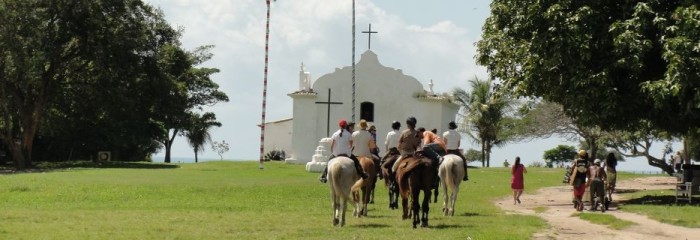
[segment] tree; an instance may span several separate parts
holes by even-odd
[[[503,86],[518,96],[537,97],[563,105],[566,113],[585,126],[599,126],[611,129],[624,129],[634,125],[641,120],[646,120],[662,130],[672,133],[686,134],[689,129],[696,129],[700,118],[700,85],[696,84],[700,79],[700,48],[696,45],[700,35],[700,4],[696,1],[666,1],[648,0],[626,1],[579,1],[559,0],[547,1],[525,0],[494,0],[491,4],[491,14],[484,24],[482,38],[477,44],[478,52],[477,61],[488,69],[492,77],[500,80]]]
[[[229,144],[224,140],[220,141],[222,142],[214,141],[212,144],[212,150],[214,150],[220,157],[222,161],[223,159],[223,154],[229,151]]]
[[[468,162],[472,162],[477,161],[484,163],[484,159],[481,151],[473,149],[469,149],[464,155]]]
[[[506,95],[496,94],[491,80],[483,81],[475,78],[470,81],[471,92],[467,93],[464,89],[456,88],[453,92],[454,97],[461,110],[460,116],[463,120],[466,126],[459,130],[465,133],[474,140],[479,142],[481,146],[481,153],[484,158],[482,165],[490,166],[490,154],[493,147],[505,143],[513,137],[513,132],[509,131],[513,128],[513,119],[508,116],[512,102]]]
[[[210,76],[220,70],[213,68],[200,68],[194,67],[211,59],[212,55],[209,51],[213,46],[202,46],[192,52],[188,52],[175,45],[167,45],[160,49],[161,60],[154,69],[158,71],[158,81],[164,81],[164,86],[161,91],[163,98],[157,105],[159,115],[153,119],[161,126],[161,134],[157,139],[165,148],[164,162],[170,163],[170,155],[172,144],[176,136],[181,135],[190,124],[192,119],[190,112],[194,110],[203,110],[203,106],[212,106],[221,101],[228,102],[228,95],[218,90],[219,85],[212,81]]]
[[[187,130],[185,131],[185,135],[189,143],[193,148],[195,156],[195,163],[199,162],[198,161],[198,153],[204,151],[203,147],[207,143],[211,143],[211,137],[209,131],[214,126],[220,127],[222,124],[216,121],[215,113],[208,112],[200,116],[201,115],[194,113],[192,115],[192,119],[191,124]]]
[[[551,164],[565,163],[574,160],[577,154],[577,151],[575,147],[571,146],[562,145],[558,145],[558,146],[552,149],[545,151],[543,155],[543,159],[548,160],[547,162]]]
[[[605,132],[601,127],[595,126],[586,126],[577,122],[572,118],[568,116],[563,107],[559,104],[547,101],[537,101],[533,100],[519,111],[523,115],[516,128],[520,139],[547,138],[553,136],[557,136],[566,138],[571,141],[583,139],[585,143],[581,149],[589,151],[590,156],[589,161],[593,161],[598,153],[598,150],[601,145],[599,140]]]
[[[642,122],[636,126],[634,131],[619,131],[611,132],[604,138],[607,145],[615,150],[625,157],[642,157],[646,158],[649,165],[659,168],[671,176],[674,172],[673,166],[666,160],[666,155],[670,155],[673,151],[670,141],[673,139],[672,136],[665,132],[657,130],[651,122]],[[663,154],[660,158],[651,155],[649,151],[653,143],[667,141]]]
[[[150,7],[139,0],[113,1],[100,0],[92,1],[44,1],[30,0],[24,1],[0,0],[0,22],[6,23],[0,26],[0,99],[0,138],[9,148],[16,168],[23,169],[31,165],[33,149],[37,134],[49,111],[56,103],[57,97],[71,90],[93,87],[117,82],[122,78],[130,78],[144,72],[137,71],[152,55],[153,50],[148,42],[168,42],[173,40],[174,31],[158,31],[156,27],[162,27],[165,20]]]

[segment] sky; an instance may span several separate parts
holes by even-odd
[[[212,141],[226,140],[231,150],[223,154],[223,160],[259,160],[260,128],[256,126],[261,123],[265,37],[266,4],[264,0],[144,0],[149,4],[161,9],[171,26],[183,29],[181,41],[184,47],[191,50],[203,45],[214,45],[212,59],[202,66],[221,69],[212,78],[229,97],[230,102],[220,103],[206,110],[215,113],[223,127],[211,129]],[[474,57],[476,52],[475,44],[481,37],[481,27],[490,13],[489,0],[446,0],[434,1],[404,0],[356,0],[356,62],[368,46],[368,35],[362,33],[372,23],[372,32],[371,47],[383,65],[402,70],[405,74],[415,77],[427,88],[427,84],[432,78],[435,92],[449,92],[458,87],[468,90],[468,81],[475,77],[486,79],[489,75],[485,68],[476,64]],[[271,9],[266,122],[292,117],[292,100],[287,94],[297,90],[300,65],[304,63],[313,80],[338,68],[352,65],[352,1],[328,0],[280,0],[272,3]],[[491,166],[500,166],[506,158],[511,162],[518,155],[526,165],[542,159],[543,152],[560,144],[575,146],[579,144],[556,138],[552,138],[494,148],[491,155]],[[176,137],[171,153],[174,158],[194,158],[194,153],[184,137]],[[618,168],[637,171],[657,171],[659,169],[647,166],[644,159],[636,158],[621,164]],[[208,145],[198,157],[206,161],[220,158]],[[463,138],[463,148],[481,148],[470,139]],[[154,155],[155,159],[163,158],[163,151]],[[387,133],[379,129],[381,137]]]

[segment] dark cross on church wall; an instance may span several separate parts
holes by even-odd
[[[367,33],[368,35],[368,49],[371,49],[371,34],[374,33],[379,33],[375,31],[372,31],[371,24],[369,24],[369,30],[367,31],[362,31],[362,33]]]
[[[330,108],[332,104],[342,104],[342,102],[331,102],[331,90],[329,87],[328,92],[328,100],[324,102],[320,102],[318,101],[314,103],[319,104],[326,104],[327,106],[327,132],[326,136],[331,136],[329,135],[330,127]]]

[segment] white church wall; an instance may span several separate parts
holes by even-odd
[[[315,103],[315,95],[311,94],[298,94],[296,95],[290,94],[294,99],[293,110],[292,139],[292,149],[288,154],[288,159],[285,160],[286,163],[299,164],[304,164],[310,161],[317,142],[315,134],[309,134],[311,133],[315,133],[316,129],[314,127],[316,120],[316,108],[307,107]],[[311,149],[311,151],[304,151],[307,149]]]
[[[377,142],[382,152],[384,148],[384,141],[393,121],[400,121],[404,130],[406,117],[413,116],[418,119],[418,125],[428,129],[437,128],[441,131],[447,128],[447,122],[453,120],[456,112],[444,111],[445,105],[452,105],[441,101],[424,101],[415,97],[424,91],[423,85],[413,77],[403,74],[402,70],[382,66],[373,52],[367,51],[362,56],[356,67],[355,102],[355,121],[359,122],[361,118],[361,103],[366,102],[374,103],[374,121],[369,122],[378,128]],[[335,72],[324,75],[314,81],[312,89],[316,94],[311,100],[290,94],[294,99],[294,116],[293,151],[297,162],[310,162],[320,139],[333,133],[338,129],[337,123],[340,118],[352,121],[352,68],[348,67],[336,68]],[[328,112],[328,105],[315,103],[328,101],[328,88],[332,90],[330,101],[343,103],[331,105],[330,116],[330,133],[326,135]],[[301,117],[306,120],[298,121]]]
[[[266,123],[265,133],[265,137],[264,146],[266,154],[273,150],[283,150],[287,154],[291,153],[292,147],[292,130],[293,122],[291,118],[282,120]]]

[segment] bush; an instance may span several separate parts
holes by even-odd
[[[278,161],[282,161],[284,160],[286,155],[284,151],[285,150],[272,150],[266,154],[264,160],[267,161],[273,160]]]
[[[537,161],[533,162],[527,167],[536,167],[540,168],[545,166],[546,165],[542,162]]]

